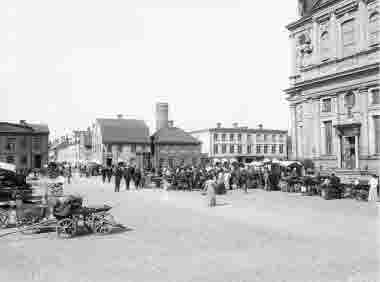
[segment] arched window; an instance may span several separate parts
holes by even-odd
[[[353,54],[355,51],[356,44],[355,35],[355,21],[352,19],[342,23],[341,27],[342,29],[342,38],[343,52],[343,56],[347,56]]]
[[[326,30],[325,32],[323,32],[320,38],[320,51],[321,59],[323,60],[328,58],[329,56],[329,49],[330,51],[329,44],[329,34]]]
[[[380,31],[379,24],[379,13],[377,12],[375,12],[371,14],[369,18],[369,43],[370,45],[374,45],[379,43],[379,35]]]

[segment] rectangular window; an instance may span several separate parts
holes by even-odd
[[[234,145],[230,145],[230,153],[233,154],[234,152]]]
[[[276,142],[276,135],[274,133],[272,136],[272,141],[275,142]]]
[[[226,144],[223,144],[222,147],[222,153],[225,154],[227,150],[225,149],[227,148]]]
[[[376,45],[379,43],[380,34],[379,19],[379,13],[377,12],[373,12],[369,18],[369,42],[371,46]]]
[[[256,153],[259,154],[261,153],[261,145],[256,145]]]
[[[242,152],[242,145],[238,145],[238,153],[241,154]]]
[[[273,154],[277,153],[276,152],[276,146],[274,143],[271,148],[272,155]]]
[[[379,89],[375,89],[371,91],[372,101],[372,105],[376,105],[380,104],[380,91]]]
[[[14,152],[15,152],[16,148],[16,138],[12,137],[9,137],[8,136],[7,141],[6,147],[7,151]]]
[[[6,157],[6,161],[7,163],[14,164],[15,162],[15,158],[12,154],[12,156],[8,156]]]
[[[226,134],[224,132],[222,135],[222,141],[226,141]]]
[[[376,154],[380,154],[380,116],[374,116],[374,121],[375,139],[375,152]]]
[[[279,153],[282,154],[283,154],[284,150],[284,146],[285,145],[281,144],[279,146]]]
[[[20,138],[20,146],[23,150],[24,149],[27,147],[27,137],[25,136],[21,137]]]
[[[355,51],[356,44],[355,35],[355,22],[354,20],[351,20],[344,22],[341,27],[342,27],[342,34],[343,52],[343,56],[347,56],[353,54]]]
[[[252,142],[252,135],[251,134],[247,134],[247,142]]]
[[[217,141],[218,139],[218,134],[215,133],[214,136],[214,141]]]
[[[239,133],[238,136],[238,141],[241,141],[242,139],[242,134]]]
[[[264,141],[267,141],[268,139],[268,135],[266,134],[264,134]]]
[[[230,141],[233,141],[234,139],[234,134],[230,134]]]
[[[256,142],[261,142],[262,135],[260,134],[256,134]]]
[[[332,135],[332,122],[330,121],[326,121],[328,122],[324,122],[325,130],[325,151],[326,155],[332,155],[332,140],[333,136]]]
[[[326,30],[325,32],[323,32],[320,38],[320,55],[322,60],[324,60],[328,59],[329,55],[329,43],[330,45],[329,38],[329,34]]]
[[[118,145],[118,152],[120,152],[121,154],[122,150],[122,145]]]
[[[214,144],[214,154],[218,154],[218,144]]]
[[[331,98],[326,98],[328,99],[323,99],[322,102],[322,112],[331,112]]]
[[[252,145],[247,145],[247,154],[251,154],[252,152]]]
[[[268,152],[268,145],[265,144],[264,147],[264,154],[267,154]]]

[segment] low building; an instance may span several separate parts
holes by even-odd
[[[261,125],[256,129],[245,127],[239,127],[237,123],[234,123],[232,127],[222,127],[221,123],[218,123],[216,127],[189,132],[192,136],[201,141],[202,145],[202,153],[210,159],[223,160],[236,160],[240,162],[249,162],[254,160],[258,160],[266,158],[273,159],[287,159],[287,130],[264,129]]]
[[[201,142],[180,128],[174,127],[172,122],[168,122],[168,126],[164,126],[157,131],[152,137],[154,152],[153,162],[156,169],[163,167],[163,166],[174,167],[192,165],[197,166],[201,160]]]
[[[92,148],[93,160],[94,160],[104,165],[109,165],[116,164],[120,162],[135,164],[139,167],[146,167],[150,166],[150,152],[151,146],[149,132],[149,128],[143,120],[129,119],[125,119],[119,114],[117,119],[97,119],[94,124],[92,130]]]
[[[24,120],[22,120],[18,123],[0,122],[0,161],[15,164],[17,169],[27,169],[42,168],[42,166],[48,163],[49,155],[48,156],[49,136],[49,130],[47,125],[41,124],[34,124],[28,123]]]

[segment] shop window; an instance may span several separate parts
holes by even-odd
[[[373,119],[374,119],[374,123],[375,139],[375,152],[376,154],[380,154],[380,116],[374,116]]]
[[[227,150],[226,148],[227,148],[226,144],[223,144],[222,147],[222,153],[225,154]]]
[[[285,145],[281,144],[279,146],[279,153],[282,154],[283,154],[284,150],[284,146]]]
[[[261,153],[261,145],[256,145],[256,153],[259,154]]]
[[[332,109],[331,104],[331,98],[326,98],[328,99],[323,99],[322,102],[322,112],[327,113],[327,112],[331,112]]]
[[[214,154],[218,154],[218,144],[214,144]]]
[[[233,154],[234,152],[234,145],[230,145],[230,153]]]
[[[242,152],[242,145],[238,145],[238,153],[241,154]]]
[[[264,154],[267,154],[268,152],[268,145],[264,145]]]
[[[380,104],[380,89],[374,89],[371,91],[372,105],[376,105]]]
[[[343,22],[341,26],[342,30],[342,36],[343,52],[343,56],[347,56],[353,54],[355,51],[356,46],[355,33],[355,22],[353,19]]]
[[[330,121],[326,121],[328,122],[324,122],[325,136],[325,151],[326,155],[332,155],[332,144],[333,140],[332,131],[332,122]]]
[[[274,143],[271,148],[271,153],[274,154],[276,153],[276,146]]]
[[[252,145],[247,145],[247,154],[251,154],[252,152]]]
[[[329,45],[329,34],[326,30],[325,32],[323,32],[320,38],[320,55],[322,60],[325,60],[329,58],[329,54],[330,50]]]
[[[369,18],[369,42],[370,46],[377,45],[379,42],[379,37],[380,39],[379,32],[380,34],[379,21],[379,13],[377,12],[374,13],[373,12]]]
[[[14,152],[15,152],[16,148],[16,138],[12,137],[8,137],[7,140],[6,147],[7,151]]]

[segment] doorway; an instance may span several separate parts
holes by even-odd
[[[34,158],[34,168],[36,168],[40,169],[42,165],[42,160],[41,155],[35,155]]]
[[[355,156],[356,155],[355,148],[355,137],[353,136],[344,136],[342,141],[342,168],[349,169],[353,169],[356,167],[356,163]]]
[[[107,167],[111,167],[112,165],[112,158],[107,158],[106,161],[106,165]]]

